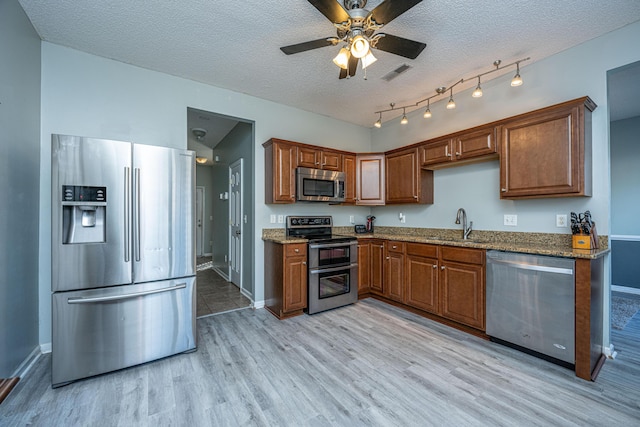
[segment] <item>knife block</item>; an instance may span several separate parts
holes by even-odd
[[[598,244],[598,234],[597,234],[595,222],[592,222],[591,234],[584,234],[584,233],[572,235],[572,247],[575,249],[597,249],[599,245]]]

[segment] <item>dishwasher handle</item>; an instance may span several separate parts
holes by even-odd
[[[574,273],[573,269],[566,268],[554,267],[523,263],[511,261],[496,259],[489,259],[489,263],[507,265],[513,268],[527,270],[543,272],[559,274],[571,275],[575,274]]]

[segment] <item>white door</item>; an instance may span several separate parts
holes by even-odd
[[[230,196],[229,205],[229,222],[230,226],[229,231],[229,273],[230,281],[242,289],[242,267],[243,239],[242,240],[243,227],[243,158],[231,164],[229,168],[229,192]]]
[[[196,255],[201,257],[205,253],[204,248],[204,192],[205,188],[201,186],[197,186],[196,189]]]

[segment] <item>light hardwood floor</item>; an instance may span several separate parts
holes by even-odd
[[[596,383],[580,380],[570,371],[519,352],[468,335],[369,298],[354,305],[310,316],[304,316],[279,321],[265,310],[240,310],[198,320],[198,351],[75,383],[53,390],[50,386],[50,356],[43,356],[0,407],[0,425],[74,426],[78,425],[209,426],[239,425],[382,426],[529,426],[638,426],[640,419],[640,358],[632,341],[627,348],[624,335],[613,333],[619,357],[606,363]],[[637,342],[640,331],[640,316],[624,330]]]

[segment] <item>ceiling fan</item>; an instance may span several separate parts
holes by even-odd
[[[333,60],[336,65],[340,67],[339,79],[355,75],[358,63],[362,59],[362,67],[366,68],[377,60],[371,52],[370,48],[376,49],[405,57],[414,60],[426,46],[427,44],[384,33],[375,32],[423,0],[385,0],[371,11],[364,9],[368,0],[343,0],[344,7],[339,4],[337,0],[307,0],[333,23],[337,30],[337,37],[329,37],[287,46],[280,48],[285,54],[289,55],[327,46],[333,46],[344,43],[339,53]]]

